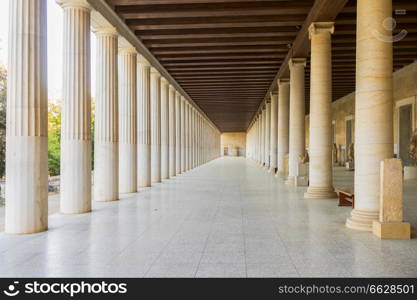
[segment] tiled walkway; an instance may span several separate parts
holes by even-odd
[[[94,210],[91,214],[77,215],[54,214],[50,216],[50,231],[43,233],[24,236],[11,236],[0,233],[0,276],[25,277],[37,276],[112,277],[221,277],[356,276],[417,276],[417,238],[410,241],[381,241],[369,233],[349,230],[343,225],[351,209],[337,206],[336,200],[307,200],[302,198],[305,188],[286,187],[281,180],[264,171],[253,162],[240,158],[222,158],[139,193],[124,196],[120,201],[109,203],[94,203]],[[405,214],[415,223],[416,213],[415,196],[407,194],[406,208],[414,212]],[[411,185],[415,192],[416,181]]]

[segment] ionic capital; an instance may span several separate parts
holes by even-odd
[[[324,33],[334,34],[334,22],[313,22],[309,27],[309,37],[311,40],[312,35]]]
[[[63,9],[68,8],[78,8],[85,9],[91,11],[92,9],[92,8],[88,2],[87,0],[56,0],[56,3],[62,7]]]

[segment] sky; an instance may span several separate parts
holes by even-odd
[[[48,60],[48,97],[51,101],[62,98],[62,57],[63,41],[62,37],[63,27],[63,12],[61,7],[53,0],[47,0],[47,11],[48,25],[47,30],[48,40],[47,44]],[[7,66],[8,44],[9,12],[8,10],[9,2],[14,0],[0,0],[0,63]],[[95,96],[95,55],[91,55],[91,64],[92,68],[91,72],[92,80],[92,96]],[[91,34],[91,52],[95,54],[95,39],[94,34]]]

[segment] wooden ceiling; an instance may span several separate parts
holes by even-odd
[[[189,95],[218,127],[222,132],[233,131],[245,131],[269,88],[299,33],[314,4],[315,0],[130,0],[106,0],[109,4]],[[333,44],[334,100],[354,91],[356,1],[350,0],[337,18]],[[399,30],[405,28],[408,32],[407,37],[395,44],[395,67],[399,68],[413,61],[417,56],[417,3],[413,0],[394,0],[395,9],[405,9],[407,14],[395,16]],[[309,68],[307,68],[306,104],[308,109]]]

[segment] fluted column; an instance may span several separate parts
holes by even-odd
[[[95,125],[94,152],[94,197],[95,201],[113,201],[119,199],[118,184],[119,167],[118,144],[118,78],[117,69],[118,41],[118,35],[115,29],[107,27],[95,29],[97,45],[96,64],[96,72],[97,76]]]
[[[269,170],[270,164],[270,128],[271,124],[270,120],[271,108],[271,104],[269,100],[268,100],[266,104],[265,115],[265,150],[264,148],[265,154],[265,169]]]
[[[137,107],[138,117],[137,121],[138,129],[138,165],[137,169],[138,179],[138,188],[149,187],[151,186],[151,151],[150,147],[151,141],[151,134],[150,130],[151,126],[150,109],[150,65],[148,61],[141,56],[138,57],[137,74],[137,81],[138,85],[137,92],[137,99],[138,103]]]
[[[119,50],[119,62],[118,64],[119,70],[118,74],[119,78],[119,133],[119,193],[132,193],[137,191],[137,78],[136,74],[137,70],[137,54],[134,47],[121,47]]]
[[[185,169],[187,172],[190,168],[190,130],[191,132],[190,125],[190,106],[187,101],[185,108],[185,154]]]
[[[175,150],[176,148],[175,155],[175,175],[177,175],[181,173],[182,146],[181,134],[182,126],[181,128],[182,120],[182,116],[181,95],[177,92],[176,91],[175,98]]]
[[[168,108],[168,120],[169,118],[168,127],[169,151],[169,159],[168,157],[169,162],[168,175],[170,178],[176,176],[176,92],[174,87],[170,85],[169,88],[168,103],[169,101]]]
[[[334,22],[317,22],[310,25],[309,32],[311,41],[310,104],[310,124],[309,155],[310,159],[309,168],[309,187],[304,196],[307,198],[333,198],[337,196],[333,188],[332,159],[332,110],[331,106],[332,96],[331,43],[331,35],[334,31]]]
[[[290,108],[289,131],[289,174],[286,183],[289,184],[293,184],[296,176],[298,175],[298,169],[299,157],[305,155],[305,79],[305,74],[306,58],[294,58],[289,61],[290,73]]]
[[[263,108],[261,114],[261,166],[263,166],[264,165],[266,161],[265,152],[265,136],[266,118],[266,110],[267,109]]]
[[[161,182],[161,75],[156,69],[152,68],[151,71],[151,182]]]
[[[270,172],[271,172],[275,173],[277,166],[277,140],[278,134],[277,130],[278,124],[277,116],[278,112],[278,97],[277,93],[271,93],[271,108],[270,119],[271,117],[270,124]]]
[[[47,12],[45,0],[26,1],[22,0],[16,0],[9,3],[9,39],[8,78],[6,141],[6,182],[5,197],[6,201],[5,222],[5,229],[7,233],[19,234],[40,232],[48,229],[48,171],[47,116],[47,46],[46,23]]]
[[[91,139],[91,116],[90,59],[90,7],[87,1],[79,1],[63,0],[58,2],[64,10],[63,16],[64,20],[63,33],[63,95],[61,129],[61,146],[60,209],[62,213],[83,213],[91,211],[91,162],[92,158]]]
[[[289,106],[290,90],[289,79],[279,79],[278,84],[279,93],[278,98],[278,147],[277,170],[277,175],[284,175],[284,164],[285,156],[289,151]]]
[[[393,63],[392,32],[386,28],[385,23],[392,15],[392,0],[381,0],[377,1],[363,0],[357,0],[357,35],[356,58],[356,88],[355,111],[355,206],[346,222],[347,227],[354,229],[371,231],[372,221],[378,219],[380,186],[380,162],[385,159],[393,157]]]
[[[169,171],[169,129],[169,85],[166,79],[162,77],[161,82],[161,109],[160,107],[161,112],[160,116],[161,120],[161,179],[168,179]]]
[[[181,96],[181,131],[180,129],[181,139],[180,143],[181,145],[181,173],[185,172],[186,168],[186,141],[185,122],[186,116],[185,114],[186,110],[185,106],[186,106],[185,100],[186,99]]]

